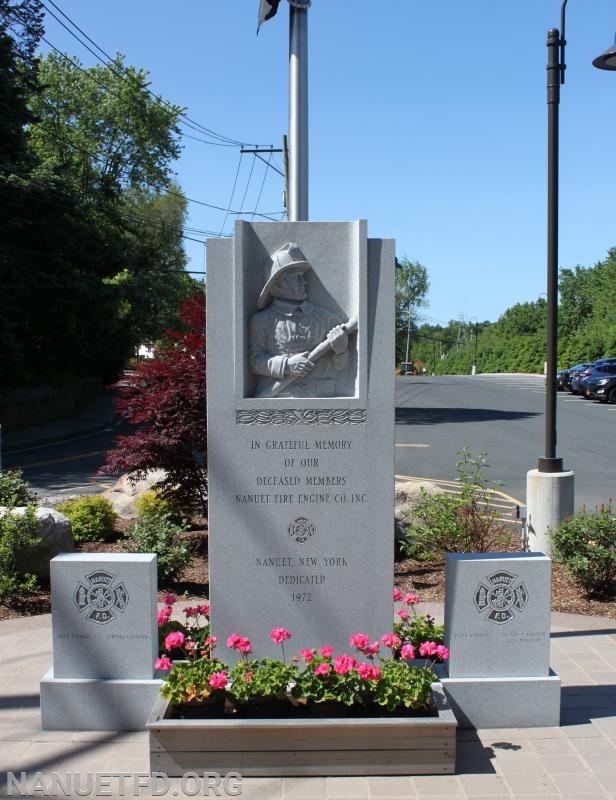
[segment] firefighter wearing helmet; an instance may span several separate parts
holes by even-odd
[[[269,264],[269,274],[258,301],[258,310],[249,320],[249,359],[251,371],[259,377],[255,397],[272,397],[271,390],[278,382],[293,376],[293,380],[279,397],[336,397],[336,373],[349,366],[348,335],[333,312],[308,300],[306,275],[312,268],[297,244],[287,243],[274,253]],[[331,355],[315,363],[309,359],[310,352],[326,339],[331,347]]]

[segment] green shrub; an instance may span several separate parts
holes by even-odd
[[[420,498],[407,518],[409,523],[405,534],[407,541],[401,543],[401,548],[411,557],[443,557],[444,553],[459,552],[485,552],[510,546],[511,536],[507,526],[499,516],[497,511],[490,509],[486,501],[489,481],[485,477],[484,468],[488,466],[485,452],[475,457],[465,448],[460,451],[456,469],[461,487],[460,494],[429,494],[422,489]]]
[[[436,623],[434,618],[430,615],[416,615],[412,614],[406,619],[401,619],[393,623],[393,632],[400,638],[403,643],[411,643],[417,650],[422,643],[429,641],[439,644],[443,644],[444,640],[444,625]]]
[[[552,541],[555,555],[562,561],[566,569],[583,587],[589,595],[600,595],[613,594],[616,590],[616,510],[610,501],[591,512],[584,509],[563,522],[556,531],[552,532]]]
[[[28,552],[34,550],[39,542],[39,523],[32,506],[28,506],[24,514],[17,515],[8,511],[0,516],[0,602],[10,603],[26,590],[34,588],[37,579],[32,575],[23,573],[18,567],[18,563],[28,563]]]
[[[36,498],[34,494],[30,492],[27,482],[23,479],[21,470],[9,470],[0,473],[0,506],[7,506],[11,507],[26,506],[35,502]]]
[[[57,510],[67,516],[71,524],[74,542],[107,541],[114,537],[114,526],[118,516],[109,500],[98,496],[89,495],[67,500],[57,506]]]
[[[164,497],[157,491],[151,490],[143,494],[138,497],[135,504],[138,515],[141,520],[152,519],[157,519],[162,517],[166,517],[179,524],[182,522],[182,517],[173,504],[168,498]]]
[[[158,577],[160,582],[173,580],[190,561],[190,553],[186,545],[179,542],[179,537],[185,528],[173,522],[168,516],[154,517],[139,520],[126,534],[128,541],[128,547],[132,552],[149,553],[157,553]]]

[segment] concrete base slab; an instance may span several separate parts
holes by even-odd
[[[160,695],[161,680],[146,680],[118,679],[114,680],[55,678],[51,668],[40,681],[41,722],[43,730],[76,730],[127,731],[144,730],[146,722]]]
[[[441,677],[442,685],[460,728],[510,728],[557,727],[560,723],[561,679],[550,669],[550,676],[543,678],[536,677],[494,678],[453,678]]]

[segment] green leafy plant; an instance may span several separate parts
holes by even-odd
[[[158,575],[160,582],[172,581],[187,565],[190,559],[190,552],[186,545],[180,542],[179,537],[186,528],[174,522],[167,514],[159,517],[141,519],[126,533],[128,549],[133,552],[157,553]]]
[[[23,479],[21,470],[7,470],[0,473],[0,506],[16,507],[17,506],[26,506],[36,502],[36,496],[29,490],[27,482]]]
[[[448,552],[482,552],[509,547],[512,535],[496,510],[490,509],[487,503],[490,481],[486,478],[487,456],[484,452],[474,457],[467,447],[458,452],[459,459],[456,468],[461,489],[460,494],[428,494],[422,489],[420,497],[408,518],[409,523],[406,533],[407,542],[401,542],[401,547],[409,556],[416,556],[418,552],[427,556],[441,557]]]
[[[115,534],[114,526],[117,519],[117,515],[110,501],[105,498],[98,496],[89,495],[67,500],[58,505],[57,509],[67,517],[71,524],[74,542],[109,541]]]
[[[385,708],[389,711],[394,711],[401,708],[412,709],[427,708],[431,694],[431,685],[434,680],[434,674],[428,666],[419,668],[411,668],[402,660],[396,661],[392,660],[383,663],[381,669],[381,680],[375,681],[372,698],[374,703]]]
[[[18,514],[8,510],[0,514],[0,602],[13,603],[22,593],[35,587],[37,578],[24,572],[20,565],[28,563],[28,553],[35,549],[39,542],[39,523],[32,506],[28,506],[23,514]]]
[[[165,517],[179,523],[182,521],[182,517],[169,499],[163,496],[155,490],[151,490],[140,495],[137,499],[135,505],[139,518],[143,520],[148,519],[155,519]]]
[[[580,583],[589,595],[611,595],[616,591],[616,510],[611,500],[592,511],[584,509],[565,520],[551,535],[555,554],[563,563],[568,572]]]
[[[158,628],[159,652],[164,653],[167,649],[167,637],[172,633],[180,633],[184,636],[177,646],[181,651],[180,657],[187,658],[209,654],[210,646],[214,641],[209,638],[210,630],[209,620],[210,608],[209,604],[201,604],[183,608],[184,620],[172,619],[173,607],[178,598],[172,594],[165,594],[162,598],[164,605],[158,613]],[[175,637],[177,642],[179,637]]]
[[[430,615],[418,615],[415,610],[415,605],[420,602],[420,598],[413,593],[402,594],[397,587],[394,591],[394,600],[403,602],[407,607],[398,611],[398,619],[393,626],[393,631],[400,639],[402,643],[408,643],[418,649],[423,642],[430,641],[440,645],[444,640],[444,626],[436,623],[434,618]]]
[[[257,704],[277,700],[287,704],[289,714],[300,714],[310,710],[311,706],[332,702],[345,705],[361,713],[367,713],[377,708],[393,711],[408,709],[429,713],[434,661],[448,658],[447,648],[432,641],[421,643],[418,654],[426,659],[425,667],[410,666],[407,661],[416,657],[412,644],[403,644],[393,632],[383,635],[379,641],[371,642],[367,634],[355,633],[349,639],[349,645],[357,650],[355,656],[344,653],[336,655],[332,646],[302,650],[287,663],[284,651],[284,642],[292,638],[289,630],[274,627],[269,637],[282,648],[282,659],[267,658],[251,659],[252,646],[247,637],[232,633],[225,643],[240,656],[233,668],[211,655],[217,641],[209,636],[198,648],[181,630],[171,632],[164,639],[165,654],[158,657],[155,667],[168,672],[161,691],[172,703],[207,702],[223,693],[227,701],[239,710],[250,711]],[[159,614],[159,625],[164,626],[171,622],[168,611]],[[185,660],[173,663],[169,656],[179,649]],[[167,609],[173,606],[163,597]]]
[[[217,659],[211,658],[200,658],[193,661],[176,662],[167,675],[161,689],[161,695],[174,704],[178,704],[190,702],[202,703],[210,699],[214,699],[217,694],[221,697],[225,697],[222,691],[211,684],[210,680],[213,675],[224,673],[228,670],[227,665]]]
[[[251,701],[256,702],[262,702],[272,700],[286,700],[289,692],[299,677],[299,670],[295,664],[287,664],[279,660],[267,657],[262,659],[240,660],[232,668],[229,673],[230,687],[228,691],[229,695],[234,702],[240,705],[244,705]]]

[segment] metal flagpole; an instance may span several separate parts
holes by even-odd
[[[290,221],[309,220],[308,169],[308,10],[312,0],[289,0],[290,6],[289,50],[289,135],[288,216]]]

